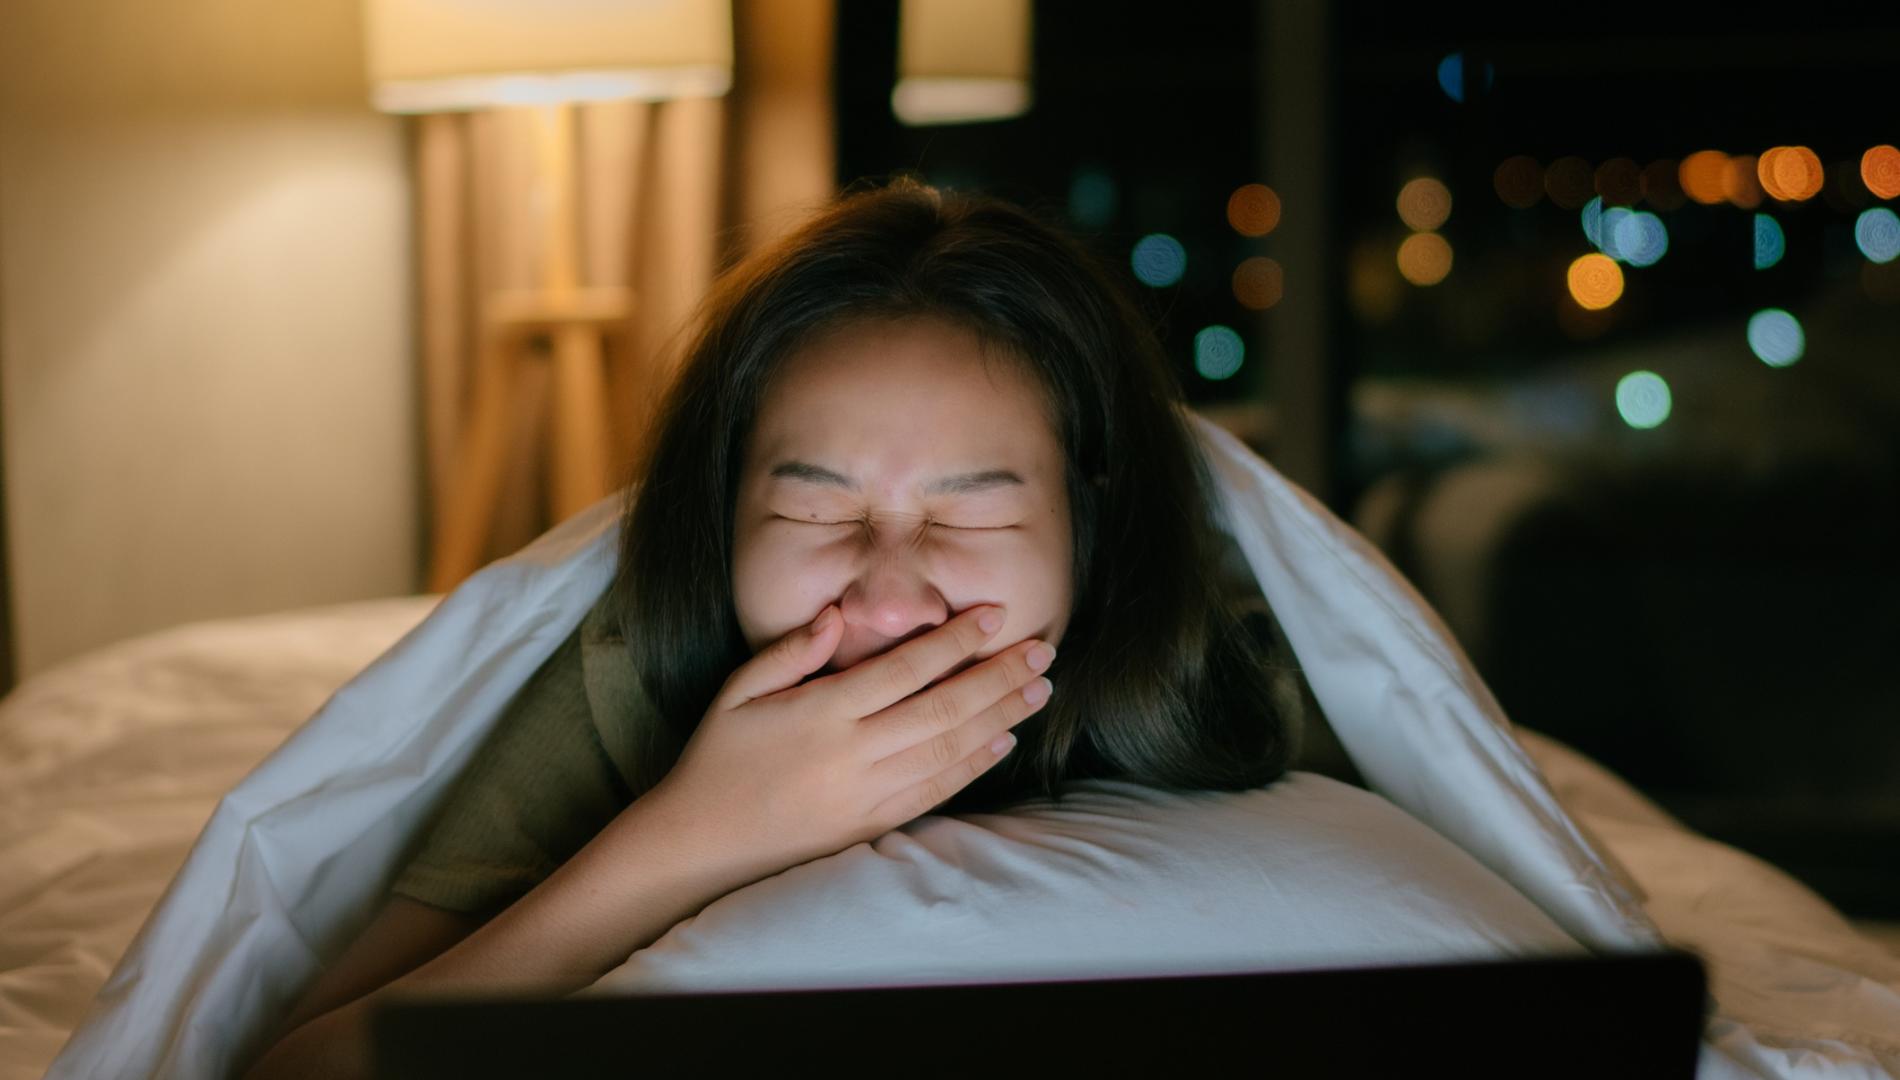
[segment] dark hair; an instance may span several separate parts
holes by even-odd
[[[650,451],[629,492],[618,573],[608,603],[663,727],[653,741],[652,782],[673,762],[725,679],[751,655],[736,620],[730,577],[734,510],[743,445],[779,362],[822,331],[856,319],[933,315],[969,327],[990,350],[1016,357],[1047,389],[1065,454],[1074,538],[1073,607],[1050,678],[1058,689],[1048,706],[1018,726],[1019,747],[939,808],[943,813],[991,808],[1038,794],[1056,799],[1066,778],[1116,778],[1168,788],[1237,790],[1264,785],[1286,771],[1294,732],[1275,701],[1271,663],[1225,601],[1217,572],[1221,540],[1211,514],[1211,486],[1159,342],[1131,300],[1080,243],[1008,202],[986,196],[946,192],[904,175],[881,187],[847,192],[798,229],[724,273],[703,300],[680,370],[661,408]]]

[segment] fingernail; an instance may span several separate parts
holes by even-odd
[[[1000,630],[1004,622],[1005,616],[1001,609],[993,607],[978,617],[979,627],[986,633],[993,634]]]
[[[1039,677],[1031,682],[1023,689],[1022,694],[1026,702],[1031,705],[1040,705],[1050,698],[1053,688],[1051,681],[1045,677]]]
[[[1055,657],[1055,649],[1047,643],[1039,643],[1028,650],[1025,660],[1032,670],[1039,672],[1046,670],[1051,666]]]
[[[989,746],[992,752],[1000,755],[1005,753],[1015,745],[1017,740],[1013,733],[1005,732],[992,741]]]
[[[813,623],[811,627],[813,636],[820,636],[829,630],[838,614],[836,609],[828,606]]]

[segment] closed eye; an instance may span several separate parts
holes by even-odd
[[[966,525],[954,525],[943,522],[931,522],[931,527],[970,532],[996,532],[1012,530],[1021,527],[1017,525],[986,526]],[[781,519],[798,524],[828,526],[863,525],[862,520],[856,519],[837,521],[827,521],[818,519],[791,517],[784,515],[774,515]]]

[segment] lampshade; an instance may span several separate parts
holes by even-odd
[[[622,98],[652,100],[725,94],[732,82],[731,0],[365,0],[365,26],[368,68],[378,109],[403,113]]]
[[[892,107],[899,120],[907,124],[920,125],[1004,119],[1026,112],[1030,105],[1031,0],[903,0],[900,16],[899,78],[892,95]]]

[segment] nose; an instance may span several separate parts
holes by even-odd
[[[949,604],[918,565],[914,552],[878,552],[846,590],[839,607],[848,627],[860,627],[865,636],[877,638],[870,648],[876,651],[948,620],[951,614]]]

